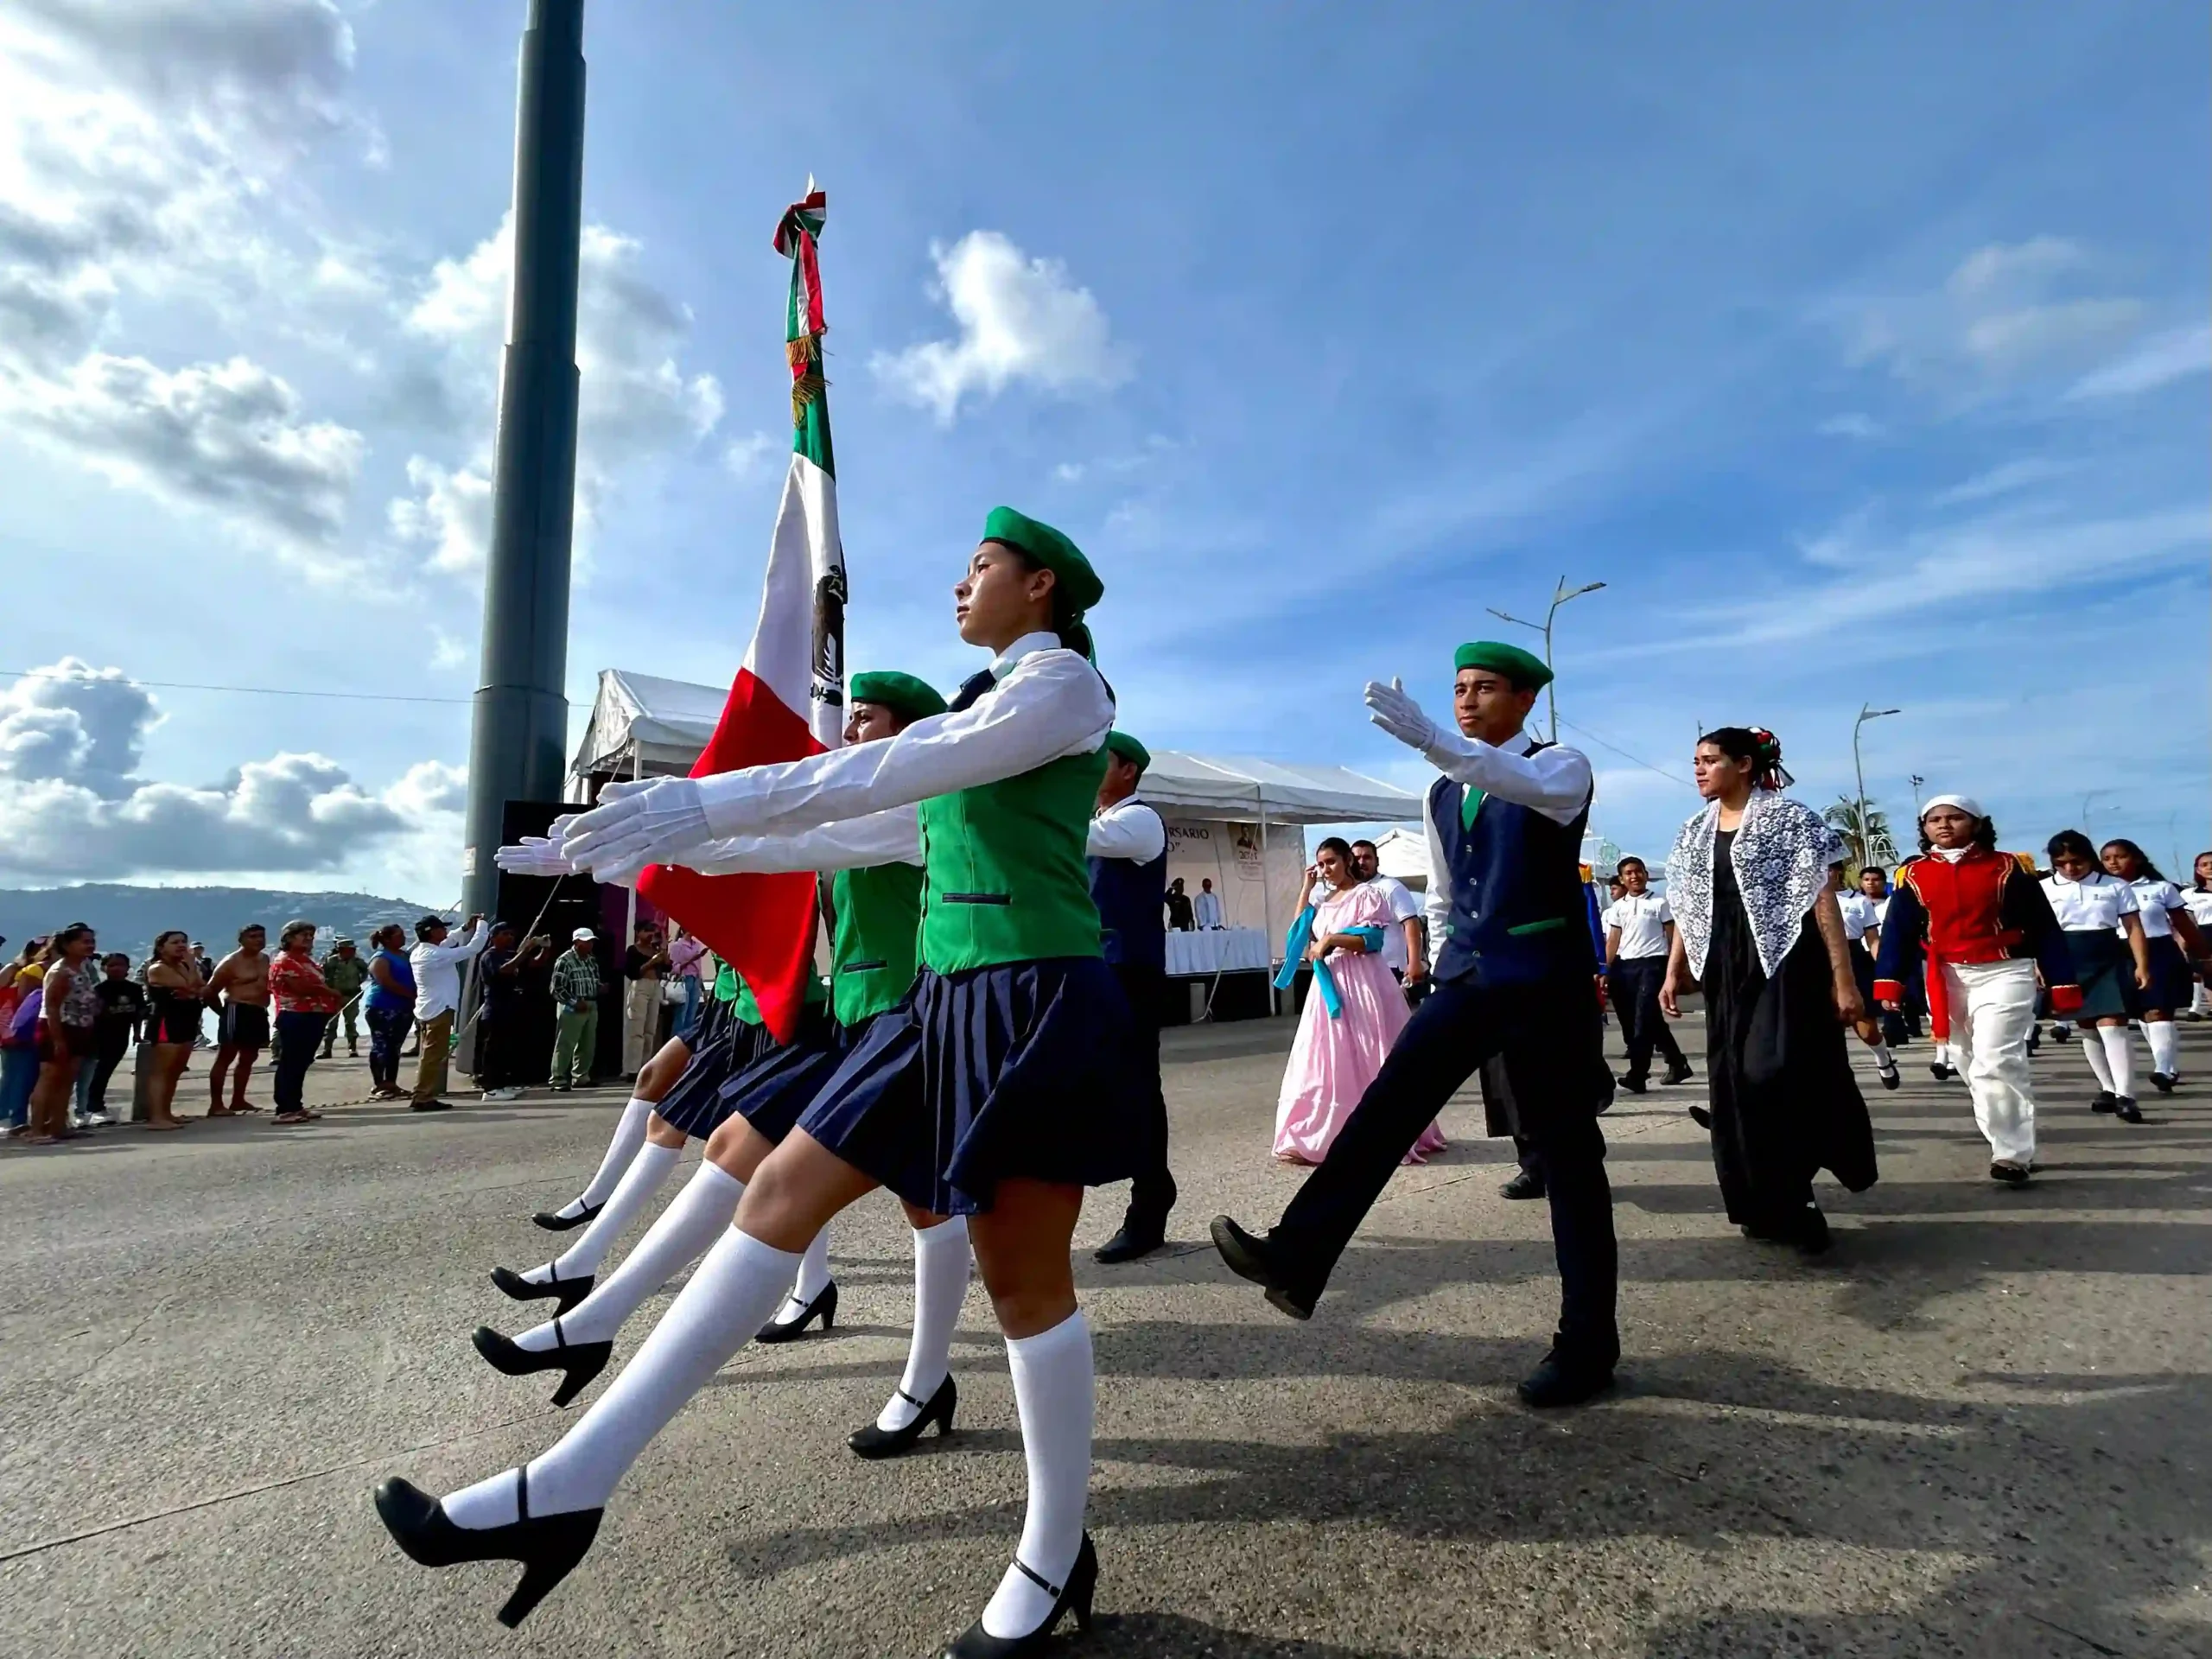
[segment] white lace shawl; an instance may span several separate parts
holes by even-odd
[[[1753,790],[1733,842],[1732,861],[1763,970],[1771,979],[1798,938],[1803,919],[1828,881],[1828,868],[1846,855],[1840,835],[1808,807],[1774,791]],[[1701,978],[1712,936],[1713,904],[1713,854],[1720,806],[1715,801],[1683,825],[1666,863],[1668,902],[1681,935],[1691,974]]]

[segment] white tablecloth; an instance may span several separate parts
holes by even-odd
[[[1166,973],[1172,976],[1210,976],[1221,972],[1268,971],[1273,965],[1267,936],[1255,928],[1238,928],[1192,931],[1169,931],[1166,938]]]

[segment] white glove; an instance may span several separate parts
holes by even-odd
[[[654,862],[678,863],[711,837],[698,784],[687,778],[609,784],[602,791],[598,806],[577,817],[564,837],[564,853],[571,868],[589,868],[596,879],[611,880],[616,873],[626,872],[633,880],[639,867]]]
[[[1477,746],[1456,733],[1447,732],[1427,716],[1415,700],[1404,692],[1401,679],[1395,677],[1389,686],[1372,681],[1365,686],[1364,697],[1371,721],[1407,746],[1420,751],[1442,770],[1450,770],[1450,763],[1469,758],[1477,752]]]

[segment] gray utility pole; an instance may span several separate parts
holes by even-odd
[[[1862,869],[1872,861],[1871,834],[1867,817],[1868,810],[1864,780],[1863,762],[1860,758],[1859,730],[1867,721],[1899,714],[1901,710],[1894,708],[1874,711],[1869,704],[1862,703],[1862,709],[1854,722],[1853,739],[1854,765],[1857,784],[1857,836],[1859,842],[1859,861]]]
[[[513,207],[514,270],[496,440],[493,532],[486,582],[480,685],[475,696],[465,822],[464,912],[491,912],[499,877],[493,859],[508,801],[558,799],[566,771],[567,701],[564,695],[579,382],[575,360],[586,72],[582,49],[583,0],[530,0],[519,64]]]
[[[1544,621],[1541,625],[1512,616],[1494,607],[1487,607],[1491,613],[1503,620],[1532,629],[1541,633],[1544,642],[1544,662],[1548,668],[1553,666],[1552,652],[1554,621],[1560,607],[1573,599],[1604,588],[1607,584],[1603,582],[1590,582],[1572,590],[1567,589],[1563,574],[1559,581]],[[1555,682],[1548,690],[1551,741],[1556,742],[1558,738]]]

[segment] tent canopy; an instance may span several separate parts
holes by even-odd
[[[1195,817],[1295,824],[1413,821],[1421,816],[1421,797],[1345,768],[1155,750],[1140,793],[1154,807]],[[726,699],[727,690],[615,669],[601,670],[594,706],[570,769],[576,784],[590,776],[679,775],[690,770],[711,735]]]

